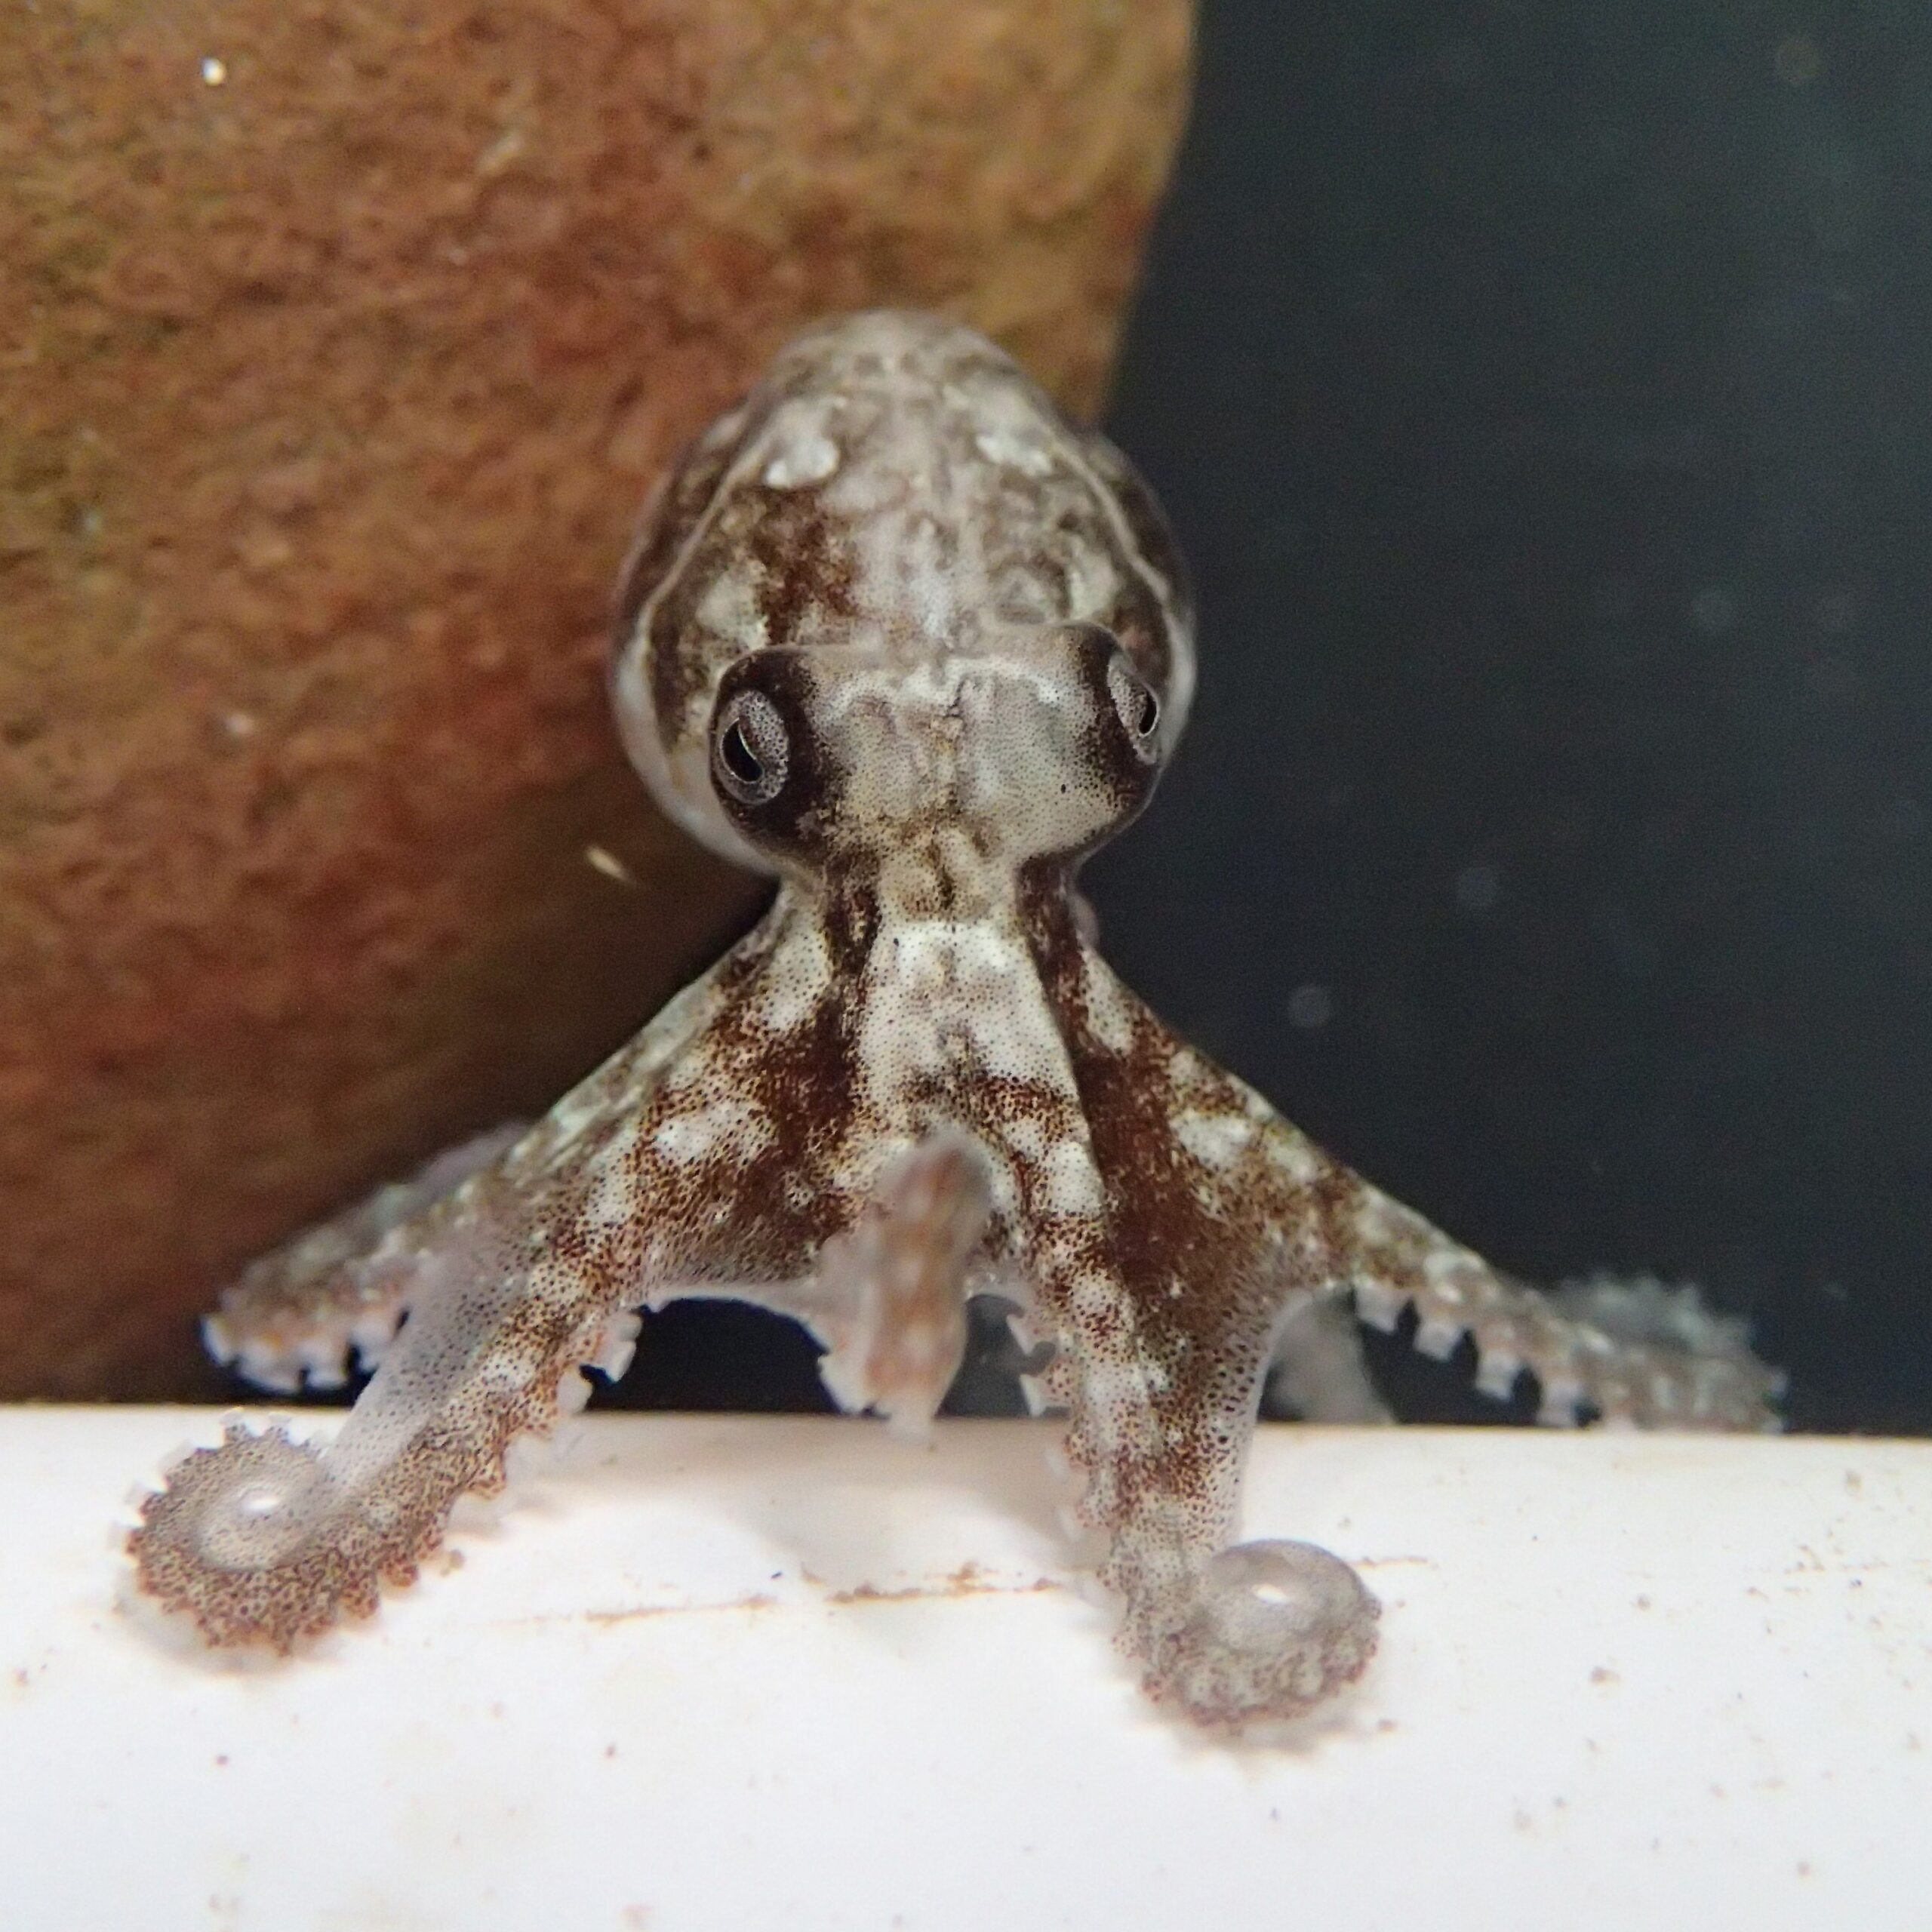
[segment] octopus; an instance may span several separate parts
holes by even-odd
[[[137,1588],[217,1646],[295,1647],[414,1578],[462,1496],[501,1488],[509,1454],[625,1370],[645,1313],[683,1297],[740,1300],[803,1324],[836,1403],[918,1430],[933,1418],[961,1364],[975,1297],[1008,1323],[1029,1405],[1065,1417],[1064,1459],[1128,1653],[1152,1697],[1205,1727],[1294,1718],[1361,1674],[1377,1645],[1378,1604],[1347,1562],[1306,1542],[1235,1540],[1243,1467],[1263,1395],[1317,1420],[1381,1417],[1358,1327],[1414,1315],[1415,1342],[1437,1355],[1472,1342],[1481,1387],[1498,1395],[1534,1377],[1543,1420],[1699,1429],[1774,1428],[1778,1380],[1692,1291],[1600,1283],[1549,1297],[1517,1282],[1355,1174],[1165,1026],[1107,968],[1077,883],[1082,861],[1146,807],[1183,734],[1195,682],[1194,620],[1182,558],[1149,487],[1104,437],[1066,421],[1008,355],[962,325],[883,311],[833,319],[798,337],[660,484],[621,580],[609,685],[623,743],[663,809],[717,852],[777,876],[776,897],[756,928],[534,1126],[477,1141],[251,1266],[206,1324],[214,1352],[268,1388],[340,1383],[355,1358],[374,1373],[325,1447],[239,1420],[166,1472],[128,1537]]]

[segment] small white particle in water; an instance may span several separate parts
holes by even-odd
[[[200,75],[205,84],[211,88],[219,87],[224,84],[228,75],[225,63],[218,57],[211,56],[203,59],[200,64]]]
[[[1780,41],[1775,49],[1773,63],[1777,77],[1787,85],[1801,88],[1817,78],[1822,69],[1822,58],[1817,45],[1808,35],[1792,35]]]
[[[604,847],[593,844],[584,848],[584,858],[592,868],[603,875],[623,884],[635,887],[637,881],[618,857]]]
[[[1729,592],[1721,586],[1709,586],[1698,592],[1692,600],[1690,615],[1695,627],[1709,635],[1718,634],[1732,629],[1737,620],[1736,602]]]
[[[1306,983],[1295,988],[1287,1001],[1287,1012],[1291,1025],[1303,1030],[1316,1030],[1325,1026],[1333,1016],[1333,998],[1327,988],[1318,984]]]
[[[230,737],[239,740],[251,737],[258,728],[258,721],[251,715],[243,711],[234,710],[225,713],[221,720],[222,728]]]
[[[1457,874],[1453,890],[1458,908],[1469,912],[1485,912],[1493,909],[1500,899],[1502,882],[1500,870],[1494,863],[1480,860],[1463,868]]]

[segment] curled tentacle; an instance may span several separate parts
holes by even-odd
[[[440,1392],[378,1386],[395,1362],[407,1383],[410,1340],[440,1325],[442,1334],[427,1337],[432,1355],[456,1340],[448,1324],[413,1322],[371,1389],[377,1406],[359,1409],[325,1449],[294,1442],[279,1426],[259,1435],[232,1423],[219,1447],[196,1451],[168,1473],[165,1487],[146,1500],[128,1542],[140,1588],[165,1611],[188,1617],[215,1646],[263,1644],[283,1652],[343,1619],[371,1614],[383,1584],[405,1585],[441,1540],[451,1508],[464,1493],[491,1494],[503,1485],[505,1456],[518,1435],[547,1433],[561,1415],[580,1407],[588,1390],[574,1364],[606,1354],[608,1323],[598,1311],[550,1343],[503,1353],[485,1349]]]
[[[328,1476],[318,1450],[292,1441],[278,1425],[260,1435],[235,1421],[218,1448],[195,1450],[168,1472],[165,1487],[147,1499],[128,1543],[140,1589],[166,1611],[190,1617],[208,1642],[219,1647],[263,1643],[283,1653],[342,1618],[367,1616],[375,1610],[382,1582],[406,1583],[434,1538],[388,1533],[377,1517],[352,1514],[349,1500]]]
[[[1344,1561],[1307,1546],[1231,1543],[1263,1380],[1278,1349],[1359,1359],[1356,1344],[1321,1312],[1330,1274],[1307,1243],[1312,1217],[1268,1158],[1269,1134],[1281,1124],[1263,1101],[1180,1042],[1079,942],[1069,925],[1059,931],[1050,991],[1060,1004],[1106,1217],[1100,1239],[1055,1232],[1038,1251],[1034,1317],[1059,1350],[1041,1380],[1046,1396],[1069,1412],[1069,1459],[1084,1483],[1078,1512],[1108,1543],[1099,1577],[1124,1602],[1121,1644],[1140,1664],[1146,1689],[1198,1721],[1229,1727],[1294,1718],[1359,1673],[1375,1647],[1377,1605]]]
[[[1109,1535],[1100,1578],[1124,1601],[1119,1644],[1140,1664],[1143,1688],[1158,1701],[1177,1705],[1195,1723],[1230,1729],[1298,1718],[1361,1674],[1376,1651],[1380,1604],[1346,1561],[1309,1543],[1278,1540],[1223,1543],[1232,1515],[1227,1496],[1247,1449],[1249,1429],[1238,1428],[1219,1444],[1205,1492],[1150,1472],[1138,1456],[1109,1469],[1097,1463],[1076,1408],[1072,1444],[1075,1462],[1090,1477],[1079,1514]]]
[[[216,1645],[264,1644],[279,1650],[374,1607],[382,1584],[406,1583],[439,1542],[457,1499],[502,1488],[507,1457],[520,1438],[546,1434],[588,1395],[580,1366],[620,1374],[630,1357],[649,1204],[663,1193],[662,1173],[639,1171],[638,1127],[653,1112],[702,1108],[702,1091],[672,1103],[662,1094],[664,1069],[724,1008],[726,980],[763,955],[755,936],[668,1005],[651,1026],[509,1146],[507,1130],[467,1147],[275,1257],[223,1305],[224,1339],[254,1344],[256,1364],[288,1367],[322,1353],[321,1337],[349,1331],[345,1312],[362,1307],[368,1269],[395,1263],[404,1275],[391,1312],[408,1317],[340,1431],[321,1450],[232,1427],[221,1446],[191,1454],[144,1503],[128,1542],[140,1588],[166,1610],[188,1616]],[[291,1351],[277,1355],[275,1320],[291,1321]],[[406,1201],[416,1212],[391,1226]]]
[[[1261,1715],[1278,1720],[1301,1715],[1361,1675],[1375,1651],[1380,1604],[1349,1564],[1316,1546],[1300,1541],[1258,1540],[1234,1545],[1211,1556],[1195,1576],[1185,1617],[1146,1638],[1148,1687],[1155,1697],[1177,1702],[1199,1723],[1237,1727]]]
[[[1346,1561],[1307,1543],[1272,1541],[1227,1543],[1235,1517],[1239,1478],[1254,1431],[1257,1394],[1272,1340],[1266,1294],[1258,1281],[1249,1320],[1155,1343],[1137,1371],[1063,1324],[1063,1352],[1048,1370],[1047,1386],[1070,1410],[1069,1458],[1085,1481],[1077,1513],[1108,1539],[1100,1579],[1124,1600],[1121,1646],[1140,1664],[1144,1688],[1201,1724],[1230,1728],[1295,1719],[1361,1674],[1375,1650],[1380,1606]],[[1190,1389],[1164,1364],[1205,1358],[1204,1380]]]
[[[334,1439],[321,1451],[292,1442],[279,1428],[260,1435],[232,1426],[220,1447],[192,1454],[145,1503],[128,1543],[141,1589],[167,1611],[189,1617],[214,1644],[265,1644],[281,1652],[342,1619],[372,1612],[383,1583],[406,1583],[441,1540],[452,1507],[465,1493],[493,1494],[503,1486],[506,1455],[519,1435],[546,1433],[587,1395],[579,1364],[614,1360],[626,1343],[622,1244],[586,1211],[601,1172],[592,1158],[568,1184],[523,1192],[514,1179],[525,1148],[551,1139],[541,1128],[400,1231],[415,1248],[408,1321]],[[592,1135],[589,1152],[611,1149]]]
[[[1586,1278],[1561,1282],[1550,1294],[1549,1300],[1561,1314],[1592,1325],[1618,1342],[1707,1360],[1730,1361],[1740,1374],[1761,1383],[1769,1400],[1781,1399],[1788,1380],[1783,1371],[1765,1365],[1750,1346],[1749,1324],[1743,1318],[1715,1313],[1705,1306],[1700,1291],[1693,1284],[1671,1286],[1649,1275],[1623,1278],[1599,1272]]]

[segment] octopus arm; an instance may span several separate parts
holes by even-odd
[[[441,1537],[458,1497],[501,1488],[507,1451],[518,1435],[546,1432],[586,1395],[581,1364],[621,1374],[636,1327],[642,1232],[651,1219],[651,1193],[626,1176],[626,1137],[658,1094],[665,1071],[726,1004],[725,983],[757,950],[755,934],[520,1140],[397,1226],[371,1213],[344,1223],[374,1237],[367,1253],[339,1255],[335,1269],[283,1266],[276,1309],[297,1360],[315,1353],[370,1272],[384,1271],[386,1297],[408,1318],[340,1431],[322,1448],[235,1423],[219,1447],[191,1452],[145,1501],[128,1545],[140,1589],[167,1610],[188,1616],[216,1645],[263,1643],[284,1651],[346,1615],[369,1614],[384,1583],[406,1583]],[[257,1274],[223,1307],[238,1354],[262,1353],[261,1334],[246,1324],[267,1300],[251,1292]]]
[[[1269,1364],[1311,1322],[1331,1342],[1336,1332],[1321,1309],[1335,1294],[1324,1269],[1312,1266],[1264,1146],[1272,1113],[1265,1103],[1180,1040],[1118,981],[1091,947],[1049,934],[1046,986],[1057,1012],[1106,1206],[1098,1226],[1043,1224],[1029,1260],[1035,1291],[1030,1318],[1056,1348],[1041,1392],[1069,1414],[1069,1457],[1083,1481],[1080,1515],[1107,1540],[1100,1577],[1124,1601],[1121,1646],[1140,1663],[1146,1690],[1201,1724],[1232,1728],[1296,1718],[1361,1673],[1376,1648],[1379,1605],[1347,1563],[1310,1543],[1275,1540],[1235,1543],[1241,1481]]]
[[[186,1614],[214,1644],[263,1642],[283,1651],[343,1617],[372,1612],[383,1583],[406,1583],[441,1538],[450,1510],[466,1491],[490,1494],[503,1486],[506,1454],[518,1435],[546,1432],[587,1393],[578,1365],[602,1358],[621,1337],[622,1281],[596,1258],[569,1259],[538,1252],[519,1220],[472,1201],[463,1231],[438,1244],[416,1272],[407,1324],[343,1427],[325,1448],[294,1441],[278,1426],[258,1435],[233,1424],[220,1447],[193,1452],[146,1503],[129,1544],[141,1588],[168,1610]]]
[[[1737,1325],[1709,1317],[1689,1291],[1598,1281],[1552,1299],[1513,1281],[1323,1154],[1251,1094],[1184,1050],[1171,1058],[1166,1104],[1181,1128],[1161,1155],[1116,1161],[1130,1178],[1115,1191],[1115,1251],[1128,1258],[1116,1285],[1095,1275],[1046,1293],[1060,1342],[1049,1386],[1072,1415],[1072,1456],[1086,1478],[1082,1513],[1109,1539],[1102,1577],[1124,1598],[1124,1643],[1143,1663],[1147,1688],[1203,1723],[1233,1727],[1297,1716],[1361,1672],[1375,1648],[1379,1606],[1348,1564],[1313,1545],[1276,1540],[1229,1543],[1263,1379],[1272,1364],[1284,1363],[1300,1407],[1335,1420],[1385,1420],[1355,1349],[1334,1318],[1337,1286],[1353,1286],[1361,1312],[1392,1321],[1404,1305],[1418,1309],[1420,1346],[1441,1352],[1472,1335],[1487,1389],[1503,1394],[1524,1369],[1543,1384],[1544,1420],[1570,1421],[1584,1407],[1614,1425],[1735,1430],[1775,1429],[1779,1377],[1751,1355]]]
[[[797,1220],[769,1164],[774,1145],[761,1131],[732,1142],[720,1118],[745,1131],[743,996],[755,998],[769,935],[758,934],[518,1142],[340,1267],[388,1267],[408,1316],[343,1428],[321,1448],[235,1423],[218,1447],[192,1452],[145,1503],[129,1543],[141,1589],[220,1646],[261,1642],[284,1651],[344,1617],[373,1611],[383,1583],[407,1582],[441,1537],[457,1498],[501,1487],[507,1453],[520,1435],[544,1433],[586,1396],[582,1366],[622,1374],[638,1327],[633,1309],[690,1297],[744,1300],[798,1319],[826,1343],[826,1381],[839,1401],[916,1429],[932,1417],[958,1366],[965,1339],[964,1297],[991,1208],[984,1153],[966,1134],[942,1131],[860,1163],[873,1177],[848,1216],[830,1201],[836,1232]],[[288,1298],[319,1332],[349,1292],[325,1268]]]
[[[1773,1427],[1777,1377],[1752,1356],[1737,1331],[1669,1292],[1598,1284],[1557,1303],[1512,1281],[1325,1154],[1255,1094],[1181,1042],[1115,983],[1091,952],[1059,982],[1059,1000],[1108,1204],[1105,1244],[1085,1251],[1044,1242],[1039,1302],[1059,1346],[1048,1392],[1070,1412],[1072,1457],[1086,1480],[1082,1512],[1109,1540],[1101,1574],[1124,1598],[1124,1641],[1143,1663],[1149,1689],[1205,1723],[1235,1725],[1294,1716],[1361,1672],[1375,1647],[1377,1604],[1341,1559],[1303,1543],[1229,1543],[1238,1517],[1238,1487],[1265,1377],[1279,1363],[1297,1407],[1334,1419],[1382,1418],[1354,1341],[1336,1318],[1338,1291],[1352,1287],[1361,1316],[1386,1323],[1414,1306],[1420,1346],[1444,1353],[1466,1333],[1474,1337],[1486,1388],[1503,1393],[1526,1368],[1542,1382],[1546,1418],[1571,1420],[1580,1407],[1631,1426],[1749,1429]]]
[[[250,1263],[202,1324],[209,1353],[257,1386],[284,1393],[342,1386],[353,1364],[377,1367],[417,1293],[434,1274],[437,1258],[484,1193],[526,1189],[651,1095],[664,1067],[724,1006],[731,974],[743,968],[730,955],[672,1001],[641,1034],[569,1094],[537,1125],[509,1121],[438,1154],[409,1178],[388,1184]]]
[[[1546,1294],[1509,1278],[1424,1219],[1301,1143],[1293,1158],[1324,1165],[1322,1226],[1334,1278],[1353,1288],[1358,1315],[1372,1326],[1392,1331],[1405,1308],[1416,1310],[1416,1347],[1436,1358],[1447,1358],[1468,1335],[1476,1352],[1478,1386],[1490,1395],[1506,1399],[1524,1371],[1534,1376],[1541,1392],[1538,1420],[1562,1426],[1591,1417],[1612,1426],[1705,1431],[1777,1431],[1783,1378],[1750,1350],[1741,1324],[1708,1314],[1694,1288],[1667,1289],[1651,1281],[1626,1284],[1598,1280]]]
[[[1124,1601],[1121,1644],[1140,1663],[1146,1689],[1203,1724],[1232,1729],[1296,1718],[1359,1675],[1376,1650],[1379,1604],[1348,1563],[1307,1542],[1272,1539],[1235,1543],[1241,1477],[1252,1438],[1261,1382],[1279,1330],[1311,1304],[1262,1251],[1244,1242],[1225,1257],[1211,1319],[1164,1320],[1167,1310],[1131,1294],[1127,1321],[1058,1319],[1061,1350],[1048,1374],[1049,1389],[1070,1411],[1070,1458],[1085,1480],[1080,1514],[1108,1540],[1100,1577]]]
[[[889,1164],[851,1227],[823,1243],[811,1273],[798,1281],[668,1291],[652,1296],[654,1304],[680,1292],[728,1297],[766,1307],[798,1321],[826,1346],[820,1371],[828,1390],[845,1411],[876,1411],[901,1432],[917,1433],[929,1425],[957,1373],[967,1343],[966,1301],[974,1256],[990,1217],[991,1196],[983,1154],[968,1136],[955,1131],[931,1134]]]

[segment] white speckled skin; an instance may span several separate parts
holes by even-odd
[[[258,1380],[337,1374],[351,1340],[381,1366],[336,1440],[321,1454],[243,1429],[178,1466],[131,1539],[143,1586],[217,1642],[290,1644],[412,1574],[461,1492],[496,1486],[510,1441],[581,1398],[580,1364],[622,1367],[641,1309],[688,1294],[747,1299],[798,1318],[826,1343],[825,1380],[838,1400],[916,1427],[932,1415],[959,1362],[967,1296],[999,1294],[1052,1358],[1029,1392],[1069,1417],[1069,1452],[1149,1690],[1210,1724],[1292,1716],[1360,1671],[1374,1647],[1375,1601],[1340,1560],[1301,1543],[1228,1544],[1263,1380],[1280,1354],[1281,1390],[1305,1414],[1379,1416],[1340,1292],[1377,1322],[1415,1306],[1425,1347],[1474,1336],[1487,1388],[1535,1374],[1548,1419],[1764,1428],[1774,1379],[1689,1297],[1604,1290],[1562,1313],[1364,1183],[1174,1035],[1115,980],[1084,935],[1073,881],[1081,860],[1143,807],[1183,726],[1193,679],[1192,619],[1177,556],[1146,488],[1103,439],[1072,427],[992,344],[937,318],[877,312],[824,325],[789,346],[754,392],[703,437],[654,501],[623,587],[611,685],[624,742],[661,801],[699,837],[782,880],[761,926],[526,1135],[446,1171],[451,1191],[405,1218],[360,1212],[260,1265],[226,1298],[210,1338]]]

